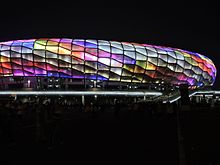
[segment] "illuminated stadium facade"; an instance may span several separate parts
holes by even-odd
[[[216,74],[216,67],[210,59],[200,54],[175,48],[166,47],[143,44],[111,41],[99,40],[69,39],[64,38],[60,39],[55,38],[51,39],[41,39],[19,40],[4,42],[0,42],[0,85],[1,89],[16,88],[48,89],[52,88],[67,89],[83,87],[84,89],[89,87],[102,88],[110,87],[119,88],[127,87],[144,88],[148,88],[154,84],[167,84],[171,86],[178,86],[181,84],[187,84],[193,88],[204,86],[212,86],[215,80]]]

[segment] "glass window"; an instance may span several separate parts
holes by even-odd
[[[183,68],[178,65],[176,65],[175,73],[176,72],[182,73],[184,70]]]
[[[38,75],[43,75],[47,74],[47,71],[43,69],[39,68],[35,68],[35,74]]]
[[[134,51],[135,50],[133,45],[132,44],[128,44],[124,43],[121,45],[123,45],[123,49],[129,51]]]
[[[150,57],[149,56],[148,61],[157,66],[158,65],[157,61],[158,63],[158,59],[156,58],[152,58]]]
[[[72,68],[79,71],[84,72],[84,65],[72,65]]]
[[[24,76],[24,74],[22,70],[20,69],[15,69],[17,70],[13,70],[14,77],[15,76]]]
[[[123,50],[112,47],[111,48],[111,52],[117,54],[123,54]]]
[[[89,73],[96,74],[96,72],[97,70],[93,68],[85,66],[85,73]]]
[[[73,44],[72,47],[72,51],[84,51],[84,47],[83,47],[76,45]]]
[[[167,51],[168,55],[174,58],[175,60],[177,58],[175,53],[172,51]]]
[[[2,56],[0,56],[0,62],[4,63],[5,62],[10,62],[10,58]]]
[[[207,72],[203,72],[202,75],[204,78],[204,79],[208,79],[210,77],[208,73]]]
[[[132,59],[126,56],[124,56],[124,64],[135,64],[135,59]]]
[[[43,50],[34,50],[33,53],[37,55],[45,58],[45,51]]]
[[[23,69],[28,72],[33,73],[34,73],[34,67],[32,67],[24,66]]]
[[[86,43],[85,41],[85,47],[90,48],[97,48],[97,43],[92,43],[87,41]]]
[[[22,57],[24,59],[31,61],[33,61],[33,54],[23,54]]]
[[[145,47],[147,50],[148,52],[148,50],[156,53],[157,52],[156,49],[151,46],[147,45],[149,46],[145,46]]]
[[[46,70],[46,64],[41,62],[36,62],[35,61],[34,66],[36,66],[35,69],[36,72],[37,68],[36,67]]]
[[[156,66],[149,62],[148,61],[145,69],[148,70],[155,70],[156,68]]]
[[[147,52],[145,48],[136,48],[136,51],[146,56],[147,56]]]
[[[32,49],[29,49],[25,47],[22,47],[22,53],[24,54],[28,53],[32,53]]]
[[[84,64],[84,60],[78,59],[80,58],[72,57],[72,64]]]
[[[184,72],[183,72],[186,76],[191,77],[192,77],[193,74],[192,74],[190,70],[184,70]]]
[[[72,49],[72,44],[70,43],[68,43],[64,42],[66,43],[61,43],[59,44],[59,48],[61,48],[61,47],[65,49],[70,50]]]
[[[113,42],[115,41],[111,42],[111,46],[121,50],[123,50],[122,46],[120,42]]]
[[[60,55],[59,54],[59,59],[68,63],[71,63],[71,57],[70,56]]]
[[[46,52],[46,58],[53,58],[57,59],[57,54],[52,53],[50,52]]]
[[[158,54],[157,53],[150,50],[147,50],[147,53],[149,57],[158,57]]]
[[[132,80],[132,78],[130,77],[122,77],[121,80],[121,82],[131,82]]]
[[[58,44],[58,42],[54,41],[50,41],[50,39],[47,43],[48,47],[49,45],[52,46],[57,46]]]
[[[98,60],[99,62],[104,64],[108,66],[110,66],[110,59],[108,58],[99,58]]]
[[[23,45],[23,47],[30,48],[28,49],[33,49],[34,45],[34,42],[24,42]]]
[[[109,66],[103,64],[98,62],[98,70],[109,70]]]
[[[84,47],[85,43],[84,40],[78,39],[74,39],[72,43],[75,45],[77,45],[83,47]]]
[[[97,49],[91,48],[86,48],[86,50],[85,51],[90,54],[97,56]]]
[[[101,45],[110,45],[109,41],[103,40],[98,40],[98,44]]]
[[[72,39],[64,38],[62,39],[61,39],[60,43],[71,43],[72,41]]]
[[[174,57],[168,56],[168,63],[176,63],[176,59],[172,58]]]
[[[34,48],[36,50],[45,50],[45,46],[40,44],[36,42],[35,41]]]
[[[111,59],[111,66],[114,67],[122,67],[122,63],[119,62],[115,60]]]
[[[21,54],[16,52],[11,52],[11,58],[21,58]]]
[[[147,61],[136,61],[136,65],[140,66],[141,68],[145,68],[147,63]]]
[[[192,70],[197,74],[202,74],[202,70],[198,67],[192,67]]]
[[[110,52],[110,46],[108,45],[99,45],[99,47],[98,48],[107,52]]]
[[[46,50],[56,54],[58,53],[58,46],[46,46]]]
[[[124,51],[124,54],[129,57],[133,59],[135,59],[135,52],[131,51]]]
[[[11,59],[11,62],[19,65],[22,65],[21,59]]]
[[[166,67],[167,65],[167,63],[160,59],[158,59],[158,66]]]
[[[123,74],[122,73],[122,68],[111,68],[111,72],[113,72],[119,75]]]
[[[136,60],[141,60],[146,61],[147,59],[147,57],[139,53],[136,53]]]
[[[33,66],[33,61],[23,60],[25,59],[22,60],[23,66]]]
[[[46,61],[47,63],[58,67],[58,60],[52,59],[46,59]]]
[[[177,64],[183,68],[184,68],[184,66],[185,62],[181,60],[177,60]]]
[[[112,72],[110,72],[109,79],[111,81],[120,81],[120,76]]]
[[[0,54],[1,55],[6,57],[10,57],[10,51],[1,51]]]
[[[2,45],[1,50],[0,48],[1,51],[10,50],[10,46]]]
[[[88,53],[85,53],[85,60],[92,61],[97,61],[97,56],[94,56]]]
[[[130,72],[134,72],[134,67],[136,66],[132,65],[123,65],[123,68]]]
[[[112,55],[110,53],[100,50],[98,50],[98,56],[101,57],[110,57]]]
[[[71,51],[67,49],[60,47],[59,46],[58,53],[61,54],[66,54],[67,55],[71,54]]]
[[[112,54],[111,58],[116,60],[122,63],[123,63],[123,55],[120,55]]]
[[[122,69],[122,76],[129,76],[129,77],[133,74],[131,72],[125,69]]]
[[[98,71],[98,75],[105,77],[105,78],[109,78],[109,71]]]
[[[41,56],[34,56],[34,61],[37,62],[45,62],[45,58],[39,57]]]
[[[175,71],[175,65],[171,64],[168,64],[167,66],[170,70]]]
[[[180,60],[184,60],[184,56],[181,54],[177,52],[176,53],[176,58]]]
[[[85,65],[95,69],[97,69],[97,62],[92,62],[94,61],[90,62],[92,61],[85,61]]]
[[[84,52],[72,52],[72,56],[75,57],[82,59],[84,59]]]
[[[134,73],[144,73],[145,72],[144,68],[137,66],[135,66],[134,71]]]
[[[164,61],[167,62],[168,60],[168,56],[163,54],[158,54],[159,58]]]
[[[68,63],[60,60],[59,63],[59,67],[68,68],[72,67],[71,66],[71,63]]]
[[[161,54],[167,54],[167,51],[166,51],[161,48],[156,48],[157,52]]]
[[[192,67],[192,65],[188,64],[190,63],[185,62],[184,69],[191,69]]]

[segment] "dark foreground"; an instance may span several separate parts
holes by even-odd
[[[173,105],[157,104],[124,104],[110,105],[87,106],[84,108],[80,105],[51,104],[45,105],[33,103],[21,104],[17,103],[9,104],[6,102],[1,102],[0,153],[0,161],[13,164],[22,163],[34,164],[45,163],[49,164],[53,163],[100,164],[149,164],[155,165],[162,164],[177,165],[179,149],[177,131],[177,120],[175,110],[179,108]],[[214,108],[195,105],[188,111],[180,112],[180,123],[186,164],[191,165],[200,165],[205,164],[209,165],[220,164],[219,158],[220,154],[219,150],[220,146],[220,134],[218,133],[220,129],[220,111],[218,107]]]

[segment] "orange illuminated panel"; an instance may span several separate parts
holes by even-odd
[[[12,63],[2,63],[2,67],[9,69],[12,69],[11,64]]]
[[[78,57],[76,58],[84,59],[84,52],[73,52],[71,53],[73,57]]]
[[[10,58],[2,56],[0,56],[1,58],[0,57],[0,62],[4,62],[2,63],[6,62],[10,62]]]
[[[70,43],[65,43],[67,42],[64,43],[60,43],[59,46],[60,46],[59,49],[60,47],[70,50],[72,49],[72,44]]]

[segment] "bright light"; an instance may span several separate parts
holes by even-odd
[[[121,96],[159,96],[163,94],[161,92],[143,91],[0,91],[0,95],[104,95]]]

